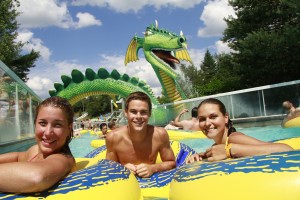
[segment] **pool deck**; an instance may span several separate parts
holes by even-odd
[[[252,117],[235,119],[231,119],[236,127],[241,127],[246,128],[255,126],[257,127],[268,126],[277,125],[275,126],[281,125],[282,122],[286,115],[273,115],[275,116],[270,116]]]

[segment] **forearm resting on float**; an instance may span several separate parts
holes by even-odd
[[[18,160],[19,154],[21,153],[17,152],[12,152],[10,153],[1,154],[0,157],[0,164],[4,163],[13,162],[17,162]]]
[[[258,155],[271,154],[269,153],[279,152],[290,151],[294,149],[288,145],[280,143],[272,143],[258,144],[252,145],[242,144],[238,144],[232,143],[231,150],[230,149],[231,156],[236,158],[241,157]]]
[[[153,174],[157,172],[159,172],[169,170],[175,167],[176,165],[175,161],[163,161],[165,162],[154,164],[149,164],[143,163],[136,165],[136,170],[134,174],[140,177],[145,178],[149,177]]]
[[[161,163],[157,163],[152,165],[154,170],[154,173],[168,170],[172,169],[176,167],[176,162],[174,161],[165,161]]]
[[[55,166],[46,162],[36,162],[32,163],[28,162],[13,162],[9,163],[0,164],[0,192],[10,192],[14,193],[19,192],[23,193],[36,192],[42,191],[49,188],[61,179],[69,171],[68,167],[64,165],[57,162],[56,161]]]

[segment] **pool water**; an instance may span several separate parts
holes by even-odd
[[[287,138],[300,137],[300,127],[292,128],[285,128],[285,129],[280,126],[267,126],[263,127],[240,128],[236,130],[245,134],[256,138],[263,141],[271,141],[285,139]],[[76,157],[82,157],[86,156],[91,150],[95,149],[90,145],[91,141],[97,139],[97,136],[91,135],[87,133],[78,138],[73,139],[70,144],[70,148],[75,158]],[[182,140],[181,142],[191,147],[197,152],[203,152],[214,143],[211,139],[203,138],[201,139],[190,139]]]
[[[98,136],[94,135],[91,135],[88,133],[84,134],[82,134],[81,137],[75,138],[73,138],[69,145],[72,153],[75,158],[79,158],[84,157],[90,152],[95,149],[90,144],[92,140],[96,140]]]

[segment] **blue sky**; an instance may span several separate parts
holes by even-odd
[[[20,0],[20,6],[17,10],[21,13],[17,20],[20,25],[18,41],[27,42],[23,49],[25,53],[33,49],[40,52],[41,56],[36,63],[36,67],[31,69],[27,85],[31,88],[42,98],[49,97],[48,90],[53,88],[54,82],[61,82],[61,74],[70,75],[73,68],[84,71],[88,66],[96,71],[101,67],[105,67],[109,71],[116,69],[121,73],[126,73],[130,76],[136,76],[144,80],[152,87],[155,94],[160,95],[161,87],[150,64],[144,59],[142,50],[139,51],[140,60],[124,66],[124,59],[127,47],[135,34],[141,38],[146,27],[158,20],[158,27],[167,29],[178,34],[182,30],[188,41],[188,51],[194,63],[198,66],[203,59],[204,53],[208,49],[213,53],[229,52],[227,45],[219,41],[226,26],[223,18],[234,14],[233,10],[228,4],[227,0],[215,0],[211,1],[193,0],[147,0],[143,1],[137,0],[71,0],[67,1],[55,0]]]

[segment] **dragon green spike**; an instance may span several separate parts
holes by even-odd
[[[107,94],[106,95],[112,96],[115,102],[116,95],[125,98],[131,93],[136,91],[140,91],[144,92],[149,95],[151,101],[155,104],[159,104],[159,103],[152,90],[149,85],[146,84],[146,82],[140,81],[138,77],[130,77],[126,74],[121,75],[115,68],[110,74],[105,68],[100,68],[96,74],[91,68],[87,68],[85,74],[85,75],[80,71],[76,69],[72,69],[72,78],[68,77],[70,76],[62,75],[61,77],[64,84],[58,83],[54,83],[55,90],[49,90],[50,96],[58,96],[63,97],[69,100],[72,105],[79,101],[87,96]]]

